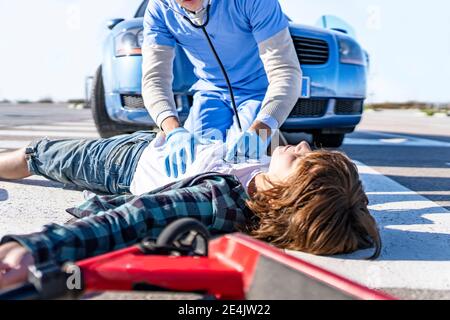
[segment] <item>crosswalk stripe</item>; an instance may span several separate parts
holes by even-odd
[[[3,149],[16,149],[20,148],[25,147],[29,144],[31,139],[27,139],[29,140],[10,140],[4,141],[0,140],[0,148]]]
[[[97,138],[99,137],[98,133],[94,132],[81,132],[59,131],[32,131],[10,130],[0,130],[0,137],[53,137],[86,138]]]
[[[45,125],[34,125],[30,126],[18,126],[11,129],[15,130],[19,130],[40,131],[57,131],[62,129],[66,131],[68,129],[68,125],[62,125],[58,126],[52,125],[53,126]],[[96,128],[92,125],[88,126],[84,125],[82,126],[70,126],[70,131],[73,132],[84,132],[82,131],[91,132],[96,132]]]
[[[450,231],[450,212],[443,207],[396,182],[362,163],[356,162],[370,202],[369,208],[379,225],[383,246],[382,255],[376,262],[361,260],[373,251],[365,250],[350,255],[339,257],[319,257],[296,252],[289,253],[348,277],[367,286],[375,288],[399,288],[423,290],[450,290],[450,253],[448,246]]]
[[[418,138],[405,135],[389,134],[385,133],[373,132],[364,132],[365,134],[369,134],[374,136],[383,137],[381,138],[345,138],[344,143],[346,145],[366,145],[389,146],[398,146],[421,147],[450,147],[450,143],[448,142],[441,141],[422,138]]]
[[[77,122],[72,122],[74,123],[68,122],[57,122],[50,124],[53,126],[82,126],[95,127],[95,123],[92,121],[79,121]]]

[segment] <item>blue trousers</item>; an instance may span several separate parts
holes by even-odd
[[[232,106],[230,97],[228,93],[205,91],[199,91],[194,96],[194,102],[184,126],[189,132],[212,139],[226,141],[235,137],[239,134],[239,130],[236,118]],[[238,92],[235,97],[239,116],[243,131],[246,131],[254,122],[260,110],[265,94],[261,94],[245,95]]]
[[[132,179],[142,152],[156,136],[155,132],[140,131],[135,133],[117,136],[112,138],[91,140],[82,139],[50,140],[45,138],[31,143],[27,149],[27,162],[29,171],[34,174],[43,176],[51,180],[98,192],[113,194],[120,194],[129,193]]]

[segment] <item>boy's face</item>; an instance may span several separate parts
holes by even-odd
[[[272,155],[272,157],[269,168],[268,175],[272,181],[283,182],[292,174],[295,173],[299,163],[304,156],[312,151],[309,145],[306,141],[303,141],[296,146],[290,146],[280,147],[276,148]]]
[[[190,11],[194,11],[193,12],[200,10],[198,9],[201,9],[203,2],[203,0],[176,0],[181,6]]]

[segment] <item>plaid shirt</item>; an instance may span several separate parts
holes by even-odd
[[[192,217],[205,224],[212,234],[222,234],[236,231],[238,226],[244,225],[254,217],[246,205],[247,195],[242,185],[236,177],[222,174],[211,173],[201,175],[171,184],[140,196],[127,195],[115,196],[94,196],[77,208],[67,209],[72,215],[82,218],[73,224],[64,226],[53,224],[46,225],[43,231],[27,235],[10,235],[3,238],[2,243],[16,241],[32,251],[36,264],[52,259],[61,264],[68,261],[76,261],[124,248],[137,243],[147,237],[156,239],[165,226],[178,219],[185,217]]]

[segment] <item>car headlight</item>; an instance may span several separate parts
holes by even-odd
[[[115,53],[116,57],[130,56],[137,55],[141,55],[141,49],[143,41],[143,28],[132,29],[126,30],[118,34],[115,38]]]
[[[342,38],[340,37],[338,41],[339,42],[339,46],[340,62],[346,64],[350,64],[366,66],[366,57],[361,47],[353,39],[349,38]]]

